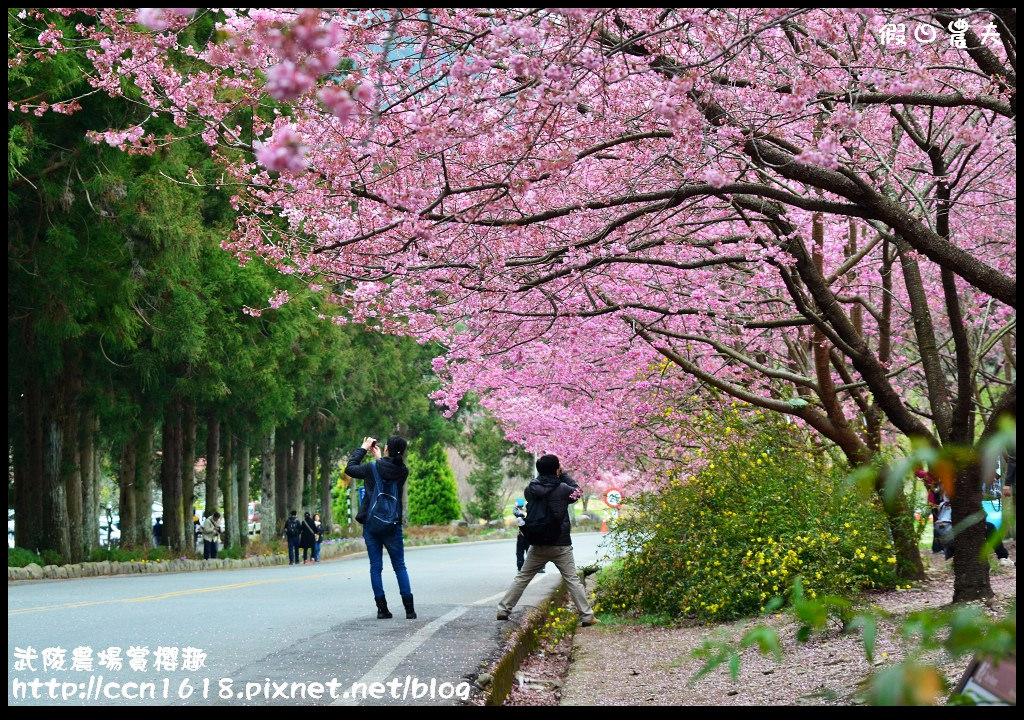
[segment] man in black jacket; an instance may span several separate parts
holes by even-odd
[[[550,524],[548,540],[534,543],[531,537],[531,546],[523,565],[498,607],[497,620],[506,620],[534,576],[549,562],[557,567],[580,614],[584,627],[598,623],[576,569],[570,535],[569,505],[580,497],[581,491],[573,480],[562,471],[557,456],[545,455],[537,460],[538,477],[527,487],[524,494],[527,501],[527,525],[530,525],[530,512],[541,513],[540,504],[546,504],[546,515]]]

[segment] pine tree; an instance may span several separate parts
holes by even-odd
[[[424,453],[410,452],[408,459],[410,471],[408,486],[409,523],[415,525],[430,525],[445,524],[460,517],[460,507],[454,475],[450,467],[446,453],[440,443],[432,443]]]

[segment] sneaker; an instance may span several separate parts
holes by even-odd
[[[499,611],[496,616],[496,620],[501,621],[507,621],[509,618],[509,613]]]
[[[584,627],[589,627],[595,625],[601,624],[601,620],[596,617],[591,617],[593,618],[583,620],[581,624]]]

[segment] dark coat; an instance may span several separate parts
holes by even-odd
[[[370,463],[362,463],[367,451],[362,448],[357,448],[351,454],[346,470],[346,474],[353,478],[364,480],[365,491],[363,499],[356,517],[357,522],[365,523],[370,501],[376,487],[376,483]],[[389,482],[395,482],[397,486],[397,497],[401,498],[404,486],[409,474],[408,467],[403,464],[399,464],[389,457],[382,457],[377,463],[377,468],[382,480]],[[399,522],[402,520],[400,507]]]
[[[314,527],[312,517],[309,513],[306,513],[302,522],[301,523],[301,535],[299,547],[302,548],[314,548]]]
[[[555,542],[550,543],[551,546],[571,546],[570,528],[569,505],[577,500],[571,496],[578,491],[578,485],[564,472],[559,476],[539,476],[528,485],[524,492],[524,496],[527,501],[527,515],[529,515],[529,503],[547,496],[549,510],[553,518],[560,518],[561,527],[558,538]]]

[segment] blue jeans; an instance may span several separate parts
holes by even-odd
[[[299,536],[291,537],[287,537],[288,544],[289,564],[298,564],[299,560],[299,548],[301,537]]]
[[[316,541],[314,548],[314,561],[319,562],[320,557],[320,553],[322,541]]]
[[[399,585],[400,594],[408,596],[412,594],[409,577],[404,560],[404,553],[403,536],[401,526],[396,526],[394,531],[387,535],[374,537],[364,529],[363,535],[370,562],[370,579],[375,598],[383,597],[385,593],[382,580],[383,560],[383,548],[387,548],[388,554]]]

